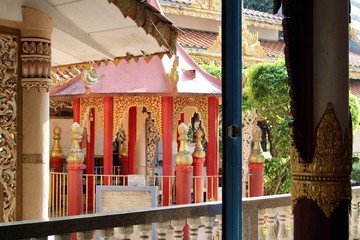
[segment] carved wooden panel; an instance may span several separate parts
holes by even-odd
[[[18,69],[18,37],[0,33],[0,100],[1,104],[0,111],[0,183],[2,191],[1,193],[3,196],[1,205],[2,207],[2,213],[1,220],[6,222],[15,220],[16,192],[16,170],[17,148],[17,123],[17,104],[16,99],[17,81],[18,77],[17,73]]]

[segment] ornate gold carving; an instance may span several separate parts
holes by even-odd
[[[193,161],[193,160],[192,156],[188,150],[187,145],[187,139],[188,127],[183,123],[181,123],[178,127],[179,138],[178,139],[180,142],[179,152],[177,153],[176,158],[176,166],[191,166]]]
[[[147,175],[146,181],[147,185],[151,185],[154,181],[153,176],[155,175],[154,170],[154,163],[157,158],[158,148],[157,148],[159,140],[160,140],[160,136],[155,124],[154,123],[154,119],[152,119],[151,114],[152,113],[148,112],[148,116],[146,120],[146,173],[146,177]]]
[[[81,150],[80,146],[80,142],[82,139],[81,125],[75,122],[71,125],[71,135],[72,143],[70,152],[66,160],[68,164],[82,164],[84,161],[84,155]]]
[[[329,103],[325,113],[316,130],[316,142],[315,151],[312,163],[306,163],[300,162],[299,154],[293,147],[291,150],[292,184],[292,194],[293,209],[295,209],[298,202],[301,198],[313,199],[328,218],[333,212],[342,200],[351,200],[351,186],[350,182],[352,147],[352,135],[351,130],[345,129],[344,138],[343,140],[341,126],[336,117],[331,104]]]
[[[29,92],[31,88],[35,87],[39,89],[44,88],[49,91],[51,84],[51,43],[48,39],[34,38],[22,38],[22,49],[21,57],[22,63],[22,86],[26,88]]]
[[[174,97],[173,104],[173,134],[177,133],[176,132],[176,126],[179,124],[177,123],[180,118],[181,112],[183,112],[184,108],[188,106],[189,107],[196,107],[197,111],[201,114],[200,115],[203,125],[205,137],[207,138],[208,134],[208,99],[205,97]]]
[[[243,55],[253,56],[262,57],[267,57],[267,55],[262,48],[258,39],[258,33],[254,34],[250,33],[245,22],[244,22],[242,26],[242,51]]]
[[[357,34],[356,35],[356,31],[352,24],[350,22],[349,27],[349,34],[351,38],[359,42],[359,38]]]
[[[54,136],[53,137],[54,141],[53,146],[50,153],[50,157],[53,158],[61,158],[63,154],[60,144],[61,134],[61,128],[59,127],[55,127],[53,131]]]
[[[179,78],[178,70],[177,69],[179,65],[179,57],[177,56],[175,56],[172,67],[169,74],[168,72],[167,75],[167,80],[171,83],[169,84],[176,85],[177,85]]]
[[[116,137],[116,133],[118,132],[120,125],[121,120],[124,118],[124,114],[128,111],[131,106],[138,106],[142,107],[145,106],[148,111],[151,112],[151,116],[152,116],[155,122],[155,126],[156,126],[158,130],[160,135],[162,134],[162,104],[161,97],[134,96],[126,96],[122,97],[114,97],[114,112],[113,117],[114,115],[113,121],[114,125],[113,132],[113,136]]]
[[[86,124],[88,114],[87,114],[89,109],[93,107],[97,109],[97,113],[98,113],[100,117],[102,129],[104,126],[104,101],[102,97],[98,97],[100,98],[80,98],[80,122],[81,126],[85,126]],[[116,133],[115,136],[116,138]]]
[[[18,38],[15,36],[0,34],[0,102],[1,100],[0,117],[0,182],[3,192],[0,193],[3,195],[2,212],[2,220],[6,222],[15,221],[15,216],[16,196],[15,192],[16,188],[16,170],[17,148],[17,115],[16,90],[17,86],[18,54]]]
[[[64,111],[67,112],[71,112],[73,111],[73,107],[72,102],[61,101],[53,100],[55,99],[50,99],[49,107],[50,109],[50,116],[53,116],[59,114]]]
[[[192,155],[193,158],[205,158],[205,152],[203,151],[202,140],[203,133],[201,129],[199,128],[198,128],[195,133],[196,133],[196,142],[193,154]]]
[[[221,12],[216,12],[208,10],[198,9],[194,8],[182,7],[180,8],[177,6],[166,4],[161,4],[162,8],[165,13],[170,14],[180,15],[196,17],[200,18],[209,19],[220,21],[221,19]]]

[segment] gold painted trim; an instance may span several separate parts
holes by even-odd
[[[49,163],[49,156],[47,156],[40,154],[23,154],[23,158],[22,163],[40,164],[44,164]]]
[[[174,137],[175,135],[177,130],[176,130],[178,126],[178,121],[185,107],[195,107],[199,113],[200,114],[200,118],[202,122],[202,125],[204,129],[205,138],[208,139],[208,98],[206,97],[174,97],[173,100],[173,126],[172,132]]]
[[[151,112],[151,116],[155,121],[155,125],[159,132],[160,136],[162,136],[162,104],[161,97],[134,96],[125,96],[121,97],[114,97],[113,120],[114,125],[113,132],[113,139],[115,139],[118,131],[121,125],[120,123],[123,118],[125,114],[129,109],[132,106],[146,107],[147,111]]]
[[[311,163],[300,162],[299,154],[296,149],[292,146],[291,153],[292,189],[291,191],[293,211],[296,207],[298,202],[303,198],[306,198],[315,201],[327,218],[330,217],[342,200],[351,200],[351,191],[350,176],[352,167],[351,163],[352,149],[352,135],[351,130],[345,129],[343,137],[341,126],[335,114],[331,104],[329,103],[325,113],[320,122],[316,130],[316,141],[314,157]]]
[[[87,117],[88,117],[88,110],[93,107],[97,109],[97,112],[100,116],[101,123],[100,123],[102,128],[104,129],[104,99],[101,97],[97,97],[99,98],[80,98],[80,122],[79,124],[83,127],[85,126]]]

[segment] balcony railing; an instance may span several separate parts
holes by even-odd
[[[189,234],[190,239],[221,239],[222,231],[222,209],[221,202],[209,202],[203,203],[154,208],[150,209],[122,213],[100,214],[92,214],[61,218],[56,218],[40,221],[23,221],[10,223],[0,224],[1,239],[20,239],[39,238],[55,235],[54,239],[69,239],[71,233],[77,233],[78,239],[95,239],[96,235],[103,239],[109,239],[114,236],[119,239],[149,239],[152,233],[155,239],[182,239],[183,234]],[[243,239],[250,240],[264,239],[269,240],[276,240],[293,239],[293,230],[292,232],[293,221],[290,209],[290,195],[280,195],[243,199],[243,219],[242,223]],[[360,235],[358,217],[359,217],[360,187],[354,187],[352,191],[352,208],[350,226],[350,231],[351,239],[358,239]],[[183,231],[183,228],[187,222],[189,231]]]
[[[83,214],[89,214],[94,213],[96,202],[96,186],[112,185],[113,186],[128,186],[129,175],[110,175],[88,174],[83,174]],[[67,194],[67,173],[50,172],[50,185],[49,208],[49,218],[67,216],[68,205]],[[219,182],[219,176],[208,176],[206,177],[193,177],[192,198],[192,203],[207,202],[214,201],[214,188],[215,190],[214,184]],[[163,206],[161,198],[163,198],[165,193],[168,193],[167,199],[171,199],[170,205],[175,204],[175,176],[147,176],[145,180],[150,186],[157,186],[159,194],[159,202],[156,206]],[[164,186],[168,186],[167,192],[163,188]],[[170,182],[169,184],[163,184],[165,181]],[[221,192],[216,194],[221,195]]]

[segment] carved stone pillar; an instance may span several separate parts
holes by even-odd
[[[21,53],[22,71],[23,103],[23,110],[22,114],[23,120],[23,148],[22,171],[22,199],[23,197],[22,215],[23,219],[43,219],[48,217],[48,213],[49,169],[49,158],[50,154],[49,147],[50,129],[49,122],[49,92],[51,81],[50,73],[51,63],[51,34],[53,27],[53,23],[50,17],[33,8],[25,7],[23,10],[23,22],[21,32]]]

